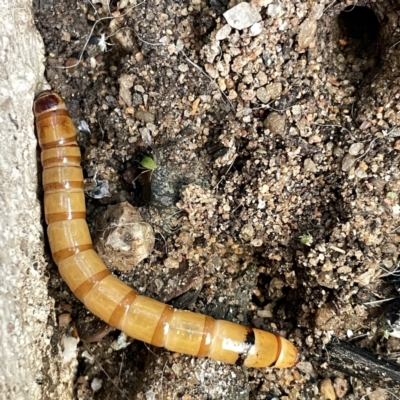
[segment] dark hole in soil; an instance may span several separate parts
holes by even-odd
[[[361,55],[369,52],[375,43],[377,42],[380,28],[380,24],[374,11],[367,7],[363,6],[349,6],[340,12],[338,19],[338,23],[340,32],[340,38],[341,44],[348,46],[357,54]]]

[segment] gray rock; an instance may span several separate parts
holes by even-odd
[[[143,110],[137,110],[135,113],[135,118],[138,120],[145,121],[143,122],[150,123],[154,123],[155,119],[155,115],[153,113]]]
[[[132,97],[132,101],[134,105],[139,105],[143,104],[143,99],[141,94],[139,93],[133,93]]]

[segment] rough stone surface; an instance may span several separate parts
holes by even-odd
[[[0,138],[1,142],[0,169],[0,241],[1,245],[0,266],[0,357],[2,361],[0,368],[0,398],[17,400],[38,399],[71,399],[72,395],[71,373],[67,367],[61,367],[60,346],[57,342],[53,348],[50,341],[53,331],[48,321],[54,320],[53,303],[47,292],[46,265],[43,252],[43,230],[41,224],[41,208],[37,196],[38,180],[36,150],[37,144],[33,127],[32,103],[37,85],[43,80],[43,45],[34,25],[29,1],[21,0],[3,0],[0,5],[1,22],[0,27]]]
[[[313,19],[306,19],[301,25],[298,39],[299,47],[303,49],[304,49],[310,46],[314,40],[317,29],[317,22]]]

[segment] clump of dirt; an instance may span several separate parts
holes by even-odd
[[[358,399],[378,388],[380,384],[352,379],[330,368],[325,346],[332,336],[348,340],[385,358],[394,359],[400,348],[399,339],[390,336],[381,319],[387,299],[398,295],[393,286],[381,277],[395,274],[399,263],[400,132],[399,127],[399,5],[395,0],[305,2],[254,0],[250,4],[261,14],[261,21],[241,31],[230,28],[222,14],[237,2],[199,0],[170,2],[125,0],[120,2],[67,0],[59,3],[36,3],[36,22],[46,44],[46,77],[52,87],[66,99],[71,114],[80,131],[79,141],[84,155],[83,167],[87,178],[108,184],[109,195],[88,198],[89,223],[109,205],[127,201],[140,208],[141,215],[157,231],[156,251],[135,269],[119,276],[142,294],[165,300],[181,299],[176,304],[194,311],[276,332],[292,340],[300,349],[303,357],[296,370],[248,370],[207,360],[182,356],[136,343],[120,351],[112,344],[120,335],[115,330],[96,343],[80,347],[76,392],[77,399],[174,399],[283,399],[334,398]],[[72,296],[54,268],[49,267],[52,278],[48,281],[61,313],[68,309],[82,337],[87,326],[97,323]],[[190,295],[183,298],[177,284],[181,279]],[[91,386],[95,377],[102,382],[95,395]],[[150,168],[144,158],[155,161]]]

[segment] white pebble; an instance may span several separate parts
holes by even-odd
[[[228,24],[235,29],[241,30],[249,27],[258,22],[262,19],[260,14],[257,10],[252,8],[249,3],[242,2],[227,11],[223,14]]]
[[[178,70],[181,72],[187,72],[189,70],[189,66],[185,63],[183,63],[178,66]]]
[[[367,178],[368,176],[368,175],[363,169],[359,168],[358,167],[355,171],[355,174],[358,178],[363,179]]]
[[[102,382],[104,382],[100,379],[96,378],[94,378],[91,383],[91,387],[94,392],[98,391],[102,386]]]
[[[364,146],[364,144],[362,143],[354,143],[350,146],[349,150],[349,154],[354,155],[352,156],[357,156],[363,150]]]
[[[72,337],[63,337],[62,341],[63,353],[63,363],[68,363],[76,357],[77,350],[77,346],[79,341],[79,339]]]
[[[230,25],[226,24],[216,33],[216,40],[220,40],[219,41],[223,40],[227,38],[231,32],[232,28]]]
[[[254,37],[255,36],[259,35],[262,31],[263,28],[261,23],[254,23],[256,24],[252,25],[249,31],[250,36]]]

